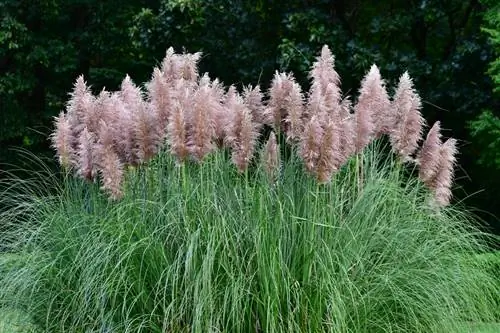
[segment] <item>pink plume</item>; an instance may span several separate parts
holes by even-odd
[[[78,157],[77,169],[77,173],[84,179],[93,181],[97,175],[97,171],[95,159],[95,155],[94,151],[97,143],[95,135],[88,131],[86,126],[80,134],[79,138],[77,155]]]
[[[122,163],[134,164],[137,159],[135,156],[135,149],[136,145],[135,136],[133,132],[133,125],[132,112],[127,107],[121,98],[120,92],[113,92],[103,100],[101,106],[102,120],[106,123],[114,142],[114,148]]]
[[[128,163],[132,165],[137,165],[142,161],[138,155],[137,156],[139,143],[138,142],[139,139],[137,135],[139,131],[137,129],[137,122],[139,119],[137,115],[140,109],[144,107],[144,103],[141,90],[132,81],[130,77],[127,74],[121,85],[121,89],[119,93],[120,98],[123,103],[124,109],[120,115],[120,120],[121,122],[120,126],[123,131],[125,144]]]
[[[245,107],[239,109],[238,114],[234,116],[234,121],[240,124],[236,126],[240,128],[240,131],[237,145],[233,147],[232,159],[239,172],[244,172],[247,168],[253,156],[256,141],[258,134],[256,125],[253,121],[251,113],[249,109]]]
[[[453,180],[454,168],[456,161],[456,156],[457,151],[456,144],[457,144],[456,139],[450,138],[440,146],[439,167],[438,172],[432,180],[430,186],[434,193],[435,200],[438,206],[445,206],[449,204],[452,196],[451,188]]]
[[[144,103],[139,104],[139,107],[133,115],[134,125],[134,135],[136,139],[135,154],[138,158],[140,162],[146,162],[152,158],[157,153],[162,142],[163,136],[159,130],[158,125],[159,121],[156,114],[149,108],[148,104]]]
[[[62,167],[67,169],[71,168],[71,167],[75,160],[76,155],[73,146],[73,134],[70,122],[68,116],[63,112],[61,112],[58,117],[55,117],[55,129],[50,138],[52,143],[52,147],[56,150],[56,154],[58,158],[59,162]]]
[[[123,175],[124,173],[122,164],[114,149],[112,132],[104,121],[101,121],[99,133],[98,143],[96,146],[96,159],[103,185],[102,189],[109,193],[112,199],[117,200],[123,196],[122,185]]]
[[[303,134],[301,140],[299,150],[299,155],[304,162],[306,169],[309,173],[313,174],[317,167],[317,163],[319,156],[320,158],[321,147],[323,140],[324,131],[321,123],[316,115],[313,115],[310,120],[306,123]]]
[[[92,114],[94,111],[94,98],[82,75],[77,78],[73,90],[70,94],[70,98],[66,105],[67,115],[72,132],[71,145],[75,151],[77,148],[79,135],[88,122],[88,117],[92,118]]]
[[[341,99],[340,84],[340,78],[334,67],[335,59],[327,45],[323,45],[320,56],[316,58],[316,59],[308,76],[312,79],[312,83],[310,95],[312,95],[314,91],[318,90],[320,94],[325,94],[329,86],[334,89],[329,92],[331,101],[335,104],[339,104]]]
[[[172,85],[168,84],[159,68],[155,68],[152,77],[150,81],[146,86],[148,91],[148,95],[153,111],[157,114],[159,131],[163,137],[166,135],[166,129],[170,112],[171,112],[173,95],[174,93]]]
[[[265,124],[272,125],[272,120],[267,118],[265,114],[265,108],[263,102],[263,94],[260,89],[259,85],[254,87],[250,86],[244,88],[243,93],[243,97],[245,105],[251,110],[252,116],[255,122],[260,126]]]
[[[265,145],[263,155],[263,164],[264,170],[267,176],[270,183],[273,184],[276,182],[279,174],[280,164],[280,153],[279,146],[277,143],[276,134],[273,132],[271,132],[268,140]]]
[[[302,127],[303,97],[300,87],[291,74],[280,73],[276,72],[272,81],[269,91],[270,98],[266,112],[266,117],[273,119],[274,128],[278,131],[281,130],[287,133],[287,138],[290,140],[296,140],[299,138]]]
[[[412,81],[407,72],[401,76],[392,104],[393,114],[392,127],[393,129],[390,133],[391,143],[394,151],[405,161],[410,160],[410,156],[417,150],[418,145],[422,138],[422,131],[424,120],[420,112],[422,106],[420,98],[414,89]]]
[[[219,111],[220,103],[210,86],[210,79],[205,75],[200,82],[199,86],[192,97],[193,101],[193,106],[190,110],[191,112],[187,114],[188,118],[188,124],[189,128],[188,135],[188,148],[192,157],[200,163],[206,155],[212,151],[215,147],[213,143],[215,136],[215,122],[214,117]]]
[[[234,95],[230,104],[231,116],[225,131],[226,135],[226,141],[228,145],[232,150],[232,157],[233,163],[237,166],[238,171],[242,172],[246,170],[250,161],[253,156],[255,147],[256,140],[258,135],[257,124],[253,122],[251,111],[244,103],[243,99],[238,95]]]
[[[357,103],[354,108],[356,117],[356,130],[357,134],[356,141],[356,151],[359,152],[372,140],[374,136],[382,133],[387,130],[386,125],[387,113],[389,110],[390,102],[378,69],[376,65],[373,65],[370,70],[361,82],[360,94]]]
[[[190,83],[195,84],[198,78],[198,74],[197,65],[201,57],[201,53],[188,54],[184,54],[180,55],[175,53],[171,46],[167,51],[164,59],[162,63],[161,70],[167,82],[171,82],[182,79]]]
[[[190,97],[190,92],[189,88],[185,87],[179,90],[178,97],[173,103],[172,111],[170,114],[167,130],[167,137],[171,152],[177,159],[180,163],[184,162],[189,153],[187,146],[187,133],[185,115],[192,107],[192,103]]]
[[[417,156],[417,163],[419,166],[419,176],[424,183],[428,184],[431,180],[437,173],[439,169],[440,157],[441,139],[440,126],[440,122],[436,121],[429,131],[425,140]]]
[[[318,159],[315,170],[317,179],[321,183],[325,183],[329,182],[334,172],[338,170],[340,166],[340,162],[339,125],[334,119],[330,119],[324,127],[324,133],[320,147]]]

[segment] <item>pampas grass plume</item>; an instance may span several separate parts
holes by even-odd
[[[266,124],[271,125],[273,120],[266,116],[264,103],[263,102],[263,93],[262,93],[259,85],[254,87],[250,86],[244,87],[243,93],[243,97],[245,105],[249,108],[252,114],[252,117],[255,123],[260,127]]]
[[[138,110],[133,114],[134,118],[134,133],[136,140],[135,154],[141,163],[149,161],[158,151],[162,142],[161,128],[159,126],[159,120],[156,113],[145,103],[141,103]]]
[[[78,159],[77,166],[77,173],[83,178],[92,181],[96,179],[97,173],[94,152],[96,144],[96,139],[94,134],[93,134],[85,127],[81,133],[80,132],[77,154]]]
[[[103,184],[101,188],[110,194],[111,199],[116,200],[121,199],[123,195],[122,187],[121,186],[124,172],[123,169],[123,165],[120,160],[114,149],[114,140],[112,136],[112,132],[107,124],[103,121],[101,121],[98,140],[98,144],[96,146],[96,159]]]
[[[332,177],[333,173],[337,171],[340,166],[340,153],[338,124],[332,117],[324,127],[324,133],[320,147],[319,155],[315,172],[319,183],[328,183]]]
[[[387,119],[390,105],[390,101],[387,94],[384,83],[382,79],[378,67],[373,64],[370,70],[361,82],[360,94],[356,106],[354,107],[356,116],[356,151],[359,152],[376,136],[388,132],[389,126]]]
[[[422,134],[423,126],[425,121],[420,112],[422,106],[420,98],[413,88],[413,82],[406,71],[400,78],[392,104],[392,108],[393,128],[390,132],[390,138],[393,149],[401,158],[404,162],[411,160],[410,156],[417,150],[418,145],[422,138]]]
[[[276,72],[273,78],[269,92],[270,99],[266,111],[266,117],[273,119],[273,124],[276,131],[282,131],[286,133],[288,140],[294,141],[299,139],[302,128],[303,96],[301,89],[292,74],[280,73]]]
[[[321,94],[325,94],[329,85],[336,88],[331,91],[332,96],[331,97],[334,102],[338,104],[341,99],[341,95],[339,87],[340,85],[340,78],[334,67],[335,59],[327,45],[322,46],[321,54],[316,59],[308,76],[312,79],[311,93],[312,95],[312,91],[319,90]]]
[[[417,156],[417,163],[419,166],[419,177],[424,183],[428,184],[431,180],[437,173],[439,169],[440,159],[441,139],[440,126],[440,122],[436,121],[429,131],[425,140]]]
[[[275,132],[271,132],[268,140],[265,145],[263,155],[263,165],[266,176],[267,175],[268,179],[271,184],[275,184],[278,179],[281,161],[280,160],[280,155],[279,144],[278,146]]]
[[[312,174],[313,174],[317,167],[317,162],[320,155],[324,132],[322,125],[319,119],[316,115],[313,115],[310,120],[306,123],[303,134],[301,138],[299,149],[299,154],[303,161],[307,171]]]
[[[58,117],[55,117],[55,129],[50,138],[52,143],[52,147],[56,150],[56,156],[58,157],[59,163],[62,167],[66,169],[70,169],[74,161],[75,151],[72,145],[73,141],[73,134],[71,125],[67,114],[61,112]]]
[[[160,69],[154,68],[153,74],[150,81],[146,86],[148,91],[148,95],[152,110],[157,114],[159,131],[163,137],[166,133],[166,128],[168,123],[168,119],[171,111],[172,105],[172,101],[174,92],[172,86],[168,84]]]
[[[186,114],[192,106],[190,98],[190,92],[189,88],[180,84],[182,86],[177,88],[178,90],[177,98],[173,101],[172,110],[169,117],[169,121],[167,127],[167,140],[170,147],[170,151],[177,159],[178,163],[183,163],[189,154],[187,143]]]
[[[219,113],[220,103],[210,86],[210,80],[206,75],[200,80],[199,87],[194,91],[194,95],[190,98],[194,99],[192,107],[187,115],[188,125],[189,129],[188,133],[188,149],[191,155],[196,161],[201,162],[207,154],[209,154],[215,147],[213,142],[215,137],[215,124],[214,115]]]
[[[228,105],[231,107],[230,112],[230,117],[225,131],[226,135],[226,144],[232,149],[232,160],[239,172],[244,172],[247,168],[253,156],[255,145],[258,135],[258,125],[253,121],[251,111],[245,104],[241,96],[236,94],[231,97],[232,99]]]
[[[435,176],[432,180],[430,186],[431,189],[434,193],[434,197],[435,201],[438,206],[445,206],[449,204],[451,200],[452,194],[451,188],[453,180],[454,166],[456,162],[457,144],[456,139],[450,138],[441,145],[439,153],[439,169]]]

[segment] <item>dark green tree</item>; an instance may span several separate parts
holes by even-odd
[[[135,77],[144,80],[148,77],[151,64],[144,65],[136,54],[127,32],[134,16],[143,6],[147,5],[146,1],[127,0],[123,1],[75,0],[68,1],[56,0],[23,1],[13,0],[4,0],[0,4],[0,78],[0,161],[16,162],[6,148],[13,146],[26,146],[39,153],[48,151],[48,142],[47,138],[52,126],[52,119],[63,107],[73,83],[78,75],[83,74],[96,91],[105,86],[111,89],[116,88],[124,75],[128,72]]]
[[[498,113],[494,113],[491,109],[486,109],[473,121],[470,124],[472,134],[476,142],[476,145],[482,153],[478,157],[478,162],[482,165],[496,170],[500,169],[500,120]],[[500,1],[482,1],[489,8],[485,15],[484,25],[482,29],[489,37],[489,40],[494,50],[495,57],[489,65],[487,73],[490,75],[494,83],[494,93],[497,98],[500,96]]]

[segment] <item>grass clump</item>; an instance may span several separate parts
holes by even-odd
[[[436,210],[428,206],[426,192],[418,181],[406,178],[398,162],[381,160],[370,153],[373,147],[364,154],[364,186],[360,188],[356,177],[357,163],[352,159],[329,185],[320,185],[301,171],[299,162],[293,159],[283,165],[280,178],[274,187],[269,186],[267,175],[259,169],[254,174],[238,175],[222,152],[214,154],[201,166],[187,163],[180,168],[169,154],[160,154],[147,166],[127,171],[123,200],[110,202],[96,185],[91,186],[78,179],[66,178],[63,186],[52,196],[30,196],[0,216],[3,223],[12,222],[13,226],[1,236],[15,256],[3,257],[11,262],[0,277],[0,305],[26,312],[41,331],[80,332],[209,332],[458,332],[464,322],[492,321],[495,281],[480,261],[463,260],[485,250],[480,234],[467,216],[451,208]]]
[[[310,70],[311,88],[305,95],[291,74],[275,73],[267,101],[259,87],[246,87],[241,96],[233,85],[226,91],[220,82],[197,74],[198,54],[177,55],[169,48],[160,68],[155,68],[145,96],[127,75],[119,91],[93,95],[82,77],[78,78],[65,111],[56,118],[56,128],[51,138],[63,171],[62,183],[50,172],[37,179],[5,182],[1,188],[0,243],[5,254],[0,260],[0,308],[24,312],[39,331],[56,332],[458,332],[465,324],[494,321],[497,284],[490,265],[483,260],[470,260],[487,251],[486,238],[462,210],[450,207],[457,141],[451,138],[442,141],[439,121],[433,125],[423,140],[424,121],[420,113],[421,101],[407,72],[402,75],[391,100],[378,68],[374,65],[363,80],[355,106],[341,92],[332,54],[326,45]],[[259,136],[273,129],[265,146],[258,148]],[[387,135],[393,155],[375,139]],[[418,179],[407,173],[418,169]]]

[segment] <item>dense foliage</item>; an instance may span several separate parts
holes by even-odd
[[[496,172],[500,167],[500,117],[489,109],[485,109],[475,120],[470,123],[472,134],[478,146],[483,149],[479,161],[482,165],[488,167],[492,172]],[[488,34],[490,42],[493,48],[496,58],[489,64],[488,73],[494,81],[494,92],[496,96],[500,96],[500,3],[496,1],[485,1],[484,3],[489,5],[489,9],[485,14],[485,24],[483,31]]]
[[[400,75],[399,69],[407,69],[415,80],[415,85],[424,99],[424,114],[430,123],[440,119],[460,140],[460,163],[465,171],[458,175],[460,188],[457,192],[459,198],[473,194],[466,202],[483,210],[498,214],[496,202],[500,180],[487,164],[477,165],[478,160],[490,160],[489,130],[478,139],[472,137],[468,122],[477,118],[483,109],[492,110],[492,116],[499,108],[498,98],[492,94],[493,82],[486,72],[497,55],[488,40],[488,33],[494,37],[497,27],[483,20],[486,13],[495,21],[499,12],[492,9],[495,1],[488,2],[452,0],[444,1],[311,1],[145,0],[105,1],[87,0],[23,2],[8,0],[0,4],[3,15],[0,26],[0,118],[1,162],[14,162],[15,157],[4,148],[11,146],[26,146],[38,153],[49,153],[46,136],[50,131],[52,118],[62,109],[72,82],[82,73],[97,93],[103,86],[114,89],[127,72],[138,82],[144,82],[151,75],[150,64],[163,58],[166,48],[172,44],[177,50],[203,51],[205,55],[201,63],[202,71],[208,70],[226,82],[243,84],[269,82],[276,69],[292,70],[297,73],[305,73],[320,45],[329,44],[337,58],[345,92],[354,91],[358,88],[356,78],[362,76],[375,61],[384,76],[391,83]],[[499,225],[495,217],[485,216],[492,225]],[[307,83],[307,77],[298,75],[297,79],[303,84]],[[487,34],[481,30],[481,25],[489,30]]]

